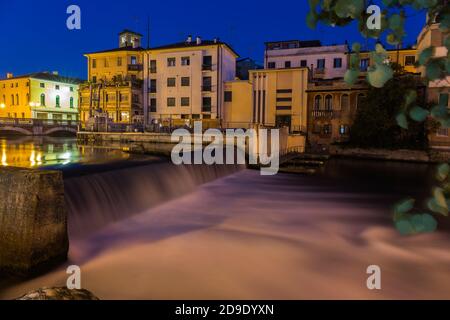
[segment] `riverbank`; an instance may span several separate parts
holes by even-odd
[[[427,151],[421,150],[400,149],[396,150],[385,149],[365,148],[356,148],[331,145],[329,148],[329,154],[334,157],[375,160],[396,161],[400,161],[424,163],[429,163],[450,162],[450,151],[433,149]]]

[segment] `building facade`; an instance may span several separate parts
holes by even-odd
[[[78,121],[78,91],[81,80],[61,76],[56,73],[42,72],[15,77],[11,74],[8,74],[6,79],[0,80],[0,118],[30,119],[53,120]]]
[[[88,69],[88,81],[80,86],[79,94],[80,98],[80,118],[83,126],[97,114],[101,114],[113,122],[122,124],[143,123],[143,117],[144,113],[142,92],[143,88],[144,72],[143,68],[144,64],[144,50],[140,45],[142,36],[140,34],[125,30],[119,34],[119,47],[115,49],[96,52],[86,54]]]
[[[336,45],[323,45],[319,40],[307,41],[292,40],[294,41],[267,42],[265,50],[265,69],[296,68],[309,68],[312,78],[323,79],[329,79],[340,78],[344,76],[347,69],[348,61],[348,44]]]
[[[429,24],[427,23],[419,35],[417,40],[418,46],[418,54],[425,48],[432,46],[434,47],[434,57],[447,57],[448,51],[444,44],[444,35],[440,29],[438,23],[433,23]],[[427,93],[427,101],[434,105],[438,104],[450,108],[450,101],[449,97],[450,93],[450,77],[448,74],[446,78],[428,82]],[[428,137],[429,139],[429,145],[431,148],[444,149],[450,149],[450,133],[448,128],[443,127],[438,124],[436,128],[433,128]],[[420,72],[424,75],[425,70],[421,67]]]
[[[159,123],[177,125],[188,123],[192,120],[201,120],[210,126],[217,127],[224,116],[224,90],[225,82],[235,80],[237,55],[230,46],[218,40],[203,40],[198,37],[194,40],[189,36],[185,42],[147,49],[146,56],[144,94],[146,98],[148,119],[150,123]]]

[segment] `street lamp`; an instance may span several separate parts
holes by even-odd
[[[4,103],[1,103],[0,106],[1,109],[4,109],[6,107]]]

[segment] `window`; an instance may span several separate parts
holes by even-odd
[[[202,112],[211,112],[211,97],[203,97],[202,102]]]
[[[70,97],[70,108],[74,108],[74,98],[72,97]]]
[[[40,83],[40,88],[45,88],[45,83]]]
[[[276,65],[275,62],[268,62],[268,68],[271,69],[275,69]]]
[[[449,98],[449,94],[447,93],[441,93],[439,96],[439,105],[444,106],[448,106]]]
[[[212,82],[212,78],[208,76],[209,77],[203,77],[202,84],[202,91],[212,91],[212,88],[211,84]]]
[[[406,56],[405,59],[405,66],[414,66],[415,62],[415,58],[416,60],[415,56]]]
[[[155,60],[150,60],[150,73],[156,73],[157,71],[157,61]]]
[[[339,130],[340,135],[347,135],[349,131],[349,127],[346,125],[340,125]]]
[[[135,103],[140,103],[139,95],[137,94],[132,94],[132,102]]]
[[[137,57],[135,56],[131,56],[130,61],[131,59],[131,65],[136,65],[137,63]]]
[[[151,98],[150,101],[150,112],[156,112],[156,98]]]
[[[317,95],[314,100],[314,108],[315,110],[319,110],[321,107],[321,101],[322,97],[319,95]]]
[[[334,68],[342,68],[342,58],[334,58],[334,64],[333,62]]]
[[[57,95],[55,101],[56,99],[55,103],[56,101],[56,107],[60,107],[60,97],[61,96]]]
[[[279,89],[275,92],[277,92],[277,94],[290,93],[292,93],[292,89]]]
[[[157,88],[156,79],[151,79],[150,82],[150,93],[155,93],[157,92]]]
[[[318,59],[317,62],[317,69],[323,69],[321,70],[325,69],[325,59]]]
[[[300,66],[303,67],[307,67],[307,60],[301,60],[300,62]]]
[[[105,58],[104,61],[104,66],[105,68],[109,67],[109,63],[108,59]]]
[[[122,66],[122,57],[118,57],[117,60],[117,66]]]
[[[203,58],[202,69],[205,70],[211,70],[212,68],[212,56],[204,56]]]
[[[19,96],[20,95],[16,94],[16,105],[19,105],[20,104],[19,100]]]
[[[167,98],[167,106],[170,107],[175,107],[176,103],[176,99],[172,97],[168,97],[170,98]]]
[[[128,122],[130,119],[130,117],[129,112],[122,111],[120,114],[120,120],[124,122]]]
[[[72,87],[70,87],[70,92],[73,92],[74,90],[74,88]]]
[[[190,77],[181,77],[181,86],[190,86]]]
[[[55,90],[60,90],[60,86],[59,85],[55,85]]]
[[[285,68],[291,68],[291,61],[285,61]]]
[[[92,82],[95,83],[97,82],[97,77],[95,76],[92,77]]]
[[[343,94],[341,97],[341,109],[348,109],[349,107],[349,98],[348,94]]]
[[[367,58],[365,58],[360,60],[360,70],[364,72],[366,72],[369,66],[369,59]]]
[[[331,95],[327,95],[325,99],[325,110],[332,110],[332,97]]]
[[[189,66],[190,64],[190,57],[181,57],[181,65],[184,66]]]
[[[292,98],[290,97],[280,97],[276,98],[276,101],[279,102],[291,102],[292,100]]]
[[[224,94],[224,101],[227,102],[232,102],[232,91],[225,91]]]
[[[167,87],[175,87],[176,85],[176,78],[172,78],[174,77],[170,78],[167,78]]]
[[[167,61],[167,65],[168,67],[172,67],[176,66],[176,59],[174,58],[168,58]]]
[[[358,108],[363,101],[365,97],[365,95],[361,93],[359,95],[358,93],[357,100],[357,106]]]
[[[14,105],[14,96],[15,95],[11,94],[11,105]]]
[[[23,111],[21,115],[22,115],[22,118],[25,118],[25,113]]]
[[[184,107],[189,106],[190,104],[190,98],[188,97],[181,97],[181,106]]]
[[[42,93],[40,96],[40,104],[41,106],[45,106],[46,104],[46,99],[45,94]]]
[[[331,124],[325,124],[323,127],[323,133],[326,135],[330,135],[332,132],[332,128]]]
[[[96,59],[93,59],[92,62],[92,68],[96,68],[97,66]]]

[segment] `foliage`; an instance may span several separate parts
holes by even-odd
[[[431,107],[421,105],[417,99],[417,93],[413,88],[407,89],[402,87],[401,93],[392,91],[397,84],[395,78],[395,67],[386,63],[386,52],[380,41],[396,46],[402,43],[406,35],[405,24],[408,10],[425,11],[428,17],[428,24],[438,23],[444,39],[444,45],[447,49],[447,56],[435,57],[435,48],[431,46],[423,49],[419,54],[417,66],[423,69],[426,82],[446,78],[450,72],[450,5],[449,0],[382,0],[378,1],[358,0],[309,0],[310,10],[306,18],[306,22],[309,27],[314,28],[320,23],[334,27],[345,26],[357,21],[359,31],[364,38],[378,40],[375,50],[370,53],[373,64],[367,71],[367,82],[373,87],[369,92],[369,96],[363,108],[367,115],[363,115],[363,109],[358,113],[351,139],[357,143],[363,143],[363,139],[375,139],[374,132],[370,132],[375,126],[370,124],[371,121],[379,124],[378,129],[386,135],[392,137],[396,130],[403,135],[408,130],[410,137],[416,136],[417,125],[425,121],[430,122],[432,127],[439,126],[443,128],[450,128],[450,116],[446,105],[435,105]],[[428,202],[428,212],[418,212],[414,207],[414,199],[407,199],[396,205],[394,212],[394,224],[401,234],[411,234],[434,231],[438,225],[432,214],[448,216],[450,200],[450,184],[448,180],[449,164],[442,164],[438,169],[437,178],[442,184],[433,190],[433,196]],[[356,43],[352,45],[349,67],[343,79],[349,84],[354,84],[360,75],[359,65],[361,45]],[[380,29],[370,30],[366,23],[369,16],[366,10],[368,6],[374,4],[382,6]],[[376,90],[386,90],[392,94],[389,99],[380,96],[384,92]],[[364,125],[370,125],[369,133],[364,132]],[[382,126],[382,121],[386,121],[386,127]],[[395,122],[399,128],[393,129]]]
[[[416,98],[416,88],[423,85],[417,78],[407,75],[402,75],[390,80],[381,88],[370,87],[366,97],[359,103],[354,123],[350,132],[350,144],[358,147],[367,148],[373,147],[378,148],[395,148],[424,149],[427,145],[427,139],[425,126],[423,122],[415,122],[408,126],[406,120],[403,120],[405,127],[398,126],[396,120],[396,115],[410,113],[414,117],[418,119],[428,116],[428,111],[413,105],[413,103]]]

